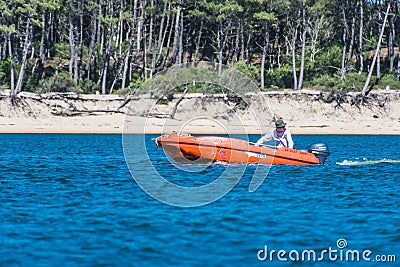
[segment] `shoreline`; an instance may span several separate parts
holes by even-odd
[[[110,120],[101,119],[102,116],[96,116],[86,120],[81,118],[51,118],[51,120],[42,119],[26,118],[11,119],[0,118],[0,134],[115,134],[119,135],[128,134],[154,134],[161,135],[172,131],[164,131],[160,129],[162,125],[155,125],[147,127],[145,131],[137,130],[124,131],[124,123],[118,125],[117,121],[123,121],[122,115],[116,119],[114,115]],[[341,129],[335,129],[331,126],[324,127],[316,126],[291,126],[290,121],[287,126],[293,135],[394,135],[400,135],[400,129],[392,129],[388,130],[382,129],[378,129],[372,126],[362,130],[349,127],[349,130],[346,130],[346,124],[341,125]],[[207,125],[200,125],[205,128],[198,131],[198,127],[188,128],[181,132],[195,135],[202,134],[206,135],[221,134],[226,134],[226,131],[216,130],[207,130]],[[259,135],[264,132],[251,130],[251,126],[247,126],[246,131],[241,131],[242,127],[233,128],[231,134],[246,134]],[[149,124],[158,124],[150,119]],[[176,132],[179,132],[179,127],[176,127]],[[97,123],[99,118],[102,123]]]
[[[126,96],[108,95],[78,95],[70,93],[54,93],[41,95],[24,92],[20,94],[20,104],[16,107],[10,104],[7,91],[3,89],[0,93],[0,133],[7,134],[47,134],[161,134],[173,131],[192,134],[254,134],[263,134],[273,127],[270,117],[266,116],[266,105],[269,111],[280,114],[287,123],[287,127],[293,135],[400,135],[400,92],[383,90],[372,92],[379,95],[376,99],[385,98],[384,104],[372,102],[370,107],[357,107],[350,103],[343,102],[338,109],[335,102],[327,103],[320,98],[322,92],[312,90],[265,92],[264,97],[268,103],[258,103],[253,99],[250,107],[246,109],[234,109],[238,103],[233,102],[223,95],[205,96],[201,94],[187,94],[180,103],[174,119],[169,119],[175,104],[181,96],[176,94],[173,100],[165,105],[154,105],[148,118],[139,114],[148,104],[149,99],[154,100],[143,96],[132,99],[129,104],[121,108],[121,104],[126,100]]]

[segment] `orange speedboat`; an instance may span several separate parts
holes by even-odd
[[[310,145],[308,152],[294,149],[284,148],[277,149],[272,147],[264,146],[256,146],[245,140],[224,137],[210,136],[201,136],[181,135],[173,133],[160,136],[155,140],[157,146],[163,148],[171,157],[180,162],[187,162],[220,161],[232,163],[259,163],[269,165],[279,164],[302,165],[307,165],[324,164],[325,160],[329,155],[328,147],[324,143],[319,143]]]

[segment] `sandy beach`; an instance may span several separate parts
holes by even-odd
[[[400,134],[400,94],[395,91],[385,90],[370,92],[379,96],[367,106],[357,106],[350,103],[341,103],[339,107],[337,102],[327,103],[321,100],[321,92],[310,90],[293,91],[289,90],[263,93],[263,100],[257,102],[251,97],[247,100],[249,104],[247,108],[239,107],[235,101],[224,95],[208,96],[200,94],[188,94],[182,97],[177,95],[167,104],[156,104],[156,99],[144,96],[133,97],[127,105],[122,106],[128,96],[108,95],[79,95],[71,93],[60,94],[52,93],[39,95],[32,93],[22,92],[17,106],[11,105],[9,98],[9,91],[4,90],[0,92],[0,133],[96,133],[100,134],[111,133],[115,134],[130,133],[150,133],[159,134],[173,131],[189,133],[215,134],[234,133],[260,134],[273,127],[272,120],[272,114],[278,114],[283,117],[293,134]],[[181,102],[177,105],[175,114],[173,110],[179,98]]]

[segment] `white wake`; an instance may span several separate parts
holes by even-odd
[[[368,165],[375,164],[388,163],[392,163],[396,164],[400,163],[400,160],[386,159],[387,158],[375,160],[370,160],[366,158],[361,159],[363,160],[348,160],[346,159],[341,162],[336,162],[337,165],[351,166],[358,165]]]

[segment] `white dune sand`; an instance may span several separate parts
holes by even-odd
[[[151,111],[151,116],[143,117],[141,111],[146,110],[146,100],[135,98],[126,106],[120,109],[118,113],[114,113],[124,101],[124,96],[108,95],[85,95],[67,94],[63,95],[55,94],[38,95],[31,93],[21,93],[18,106],[12,106],[8,97],[9,91],[0,91],[0,133],[144,133],[154,133],[158,134],[173,131],[191,133],[215,134],[220,133],[243,133],[260,134],[273,126],[271,119],[271,112],[278,114],[283,117],[293,134],[400,134],[400,97],[398,92],[388,91],[377,92],[381,99],[387,98],[384,106],[380,107],[377,102],[370,107],[359,107],[349,104],[343,104],[339,107],[335,107],[336,103],[325,103],[317,99],[320,92],[303,90],[298,92],[288,91],[269,92],[264,94],[265,103],[258,105],[250,105],[250,108],[233,110],[234,103],[230,103],[224,96],[218,96],[216,101],[201,95],[186,95],[178,107],[174,119],[168,118],[179,96],[175,97],[168,105],[156,105]]]

